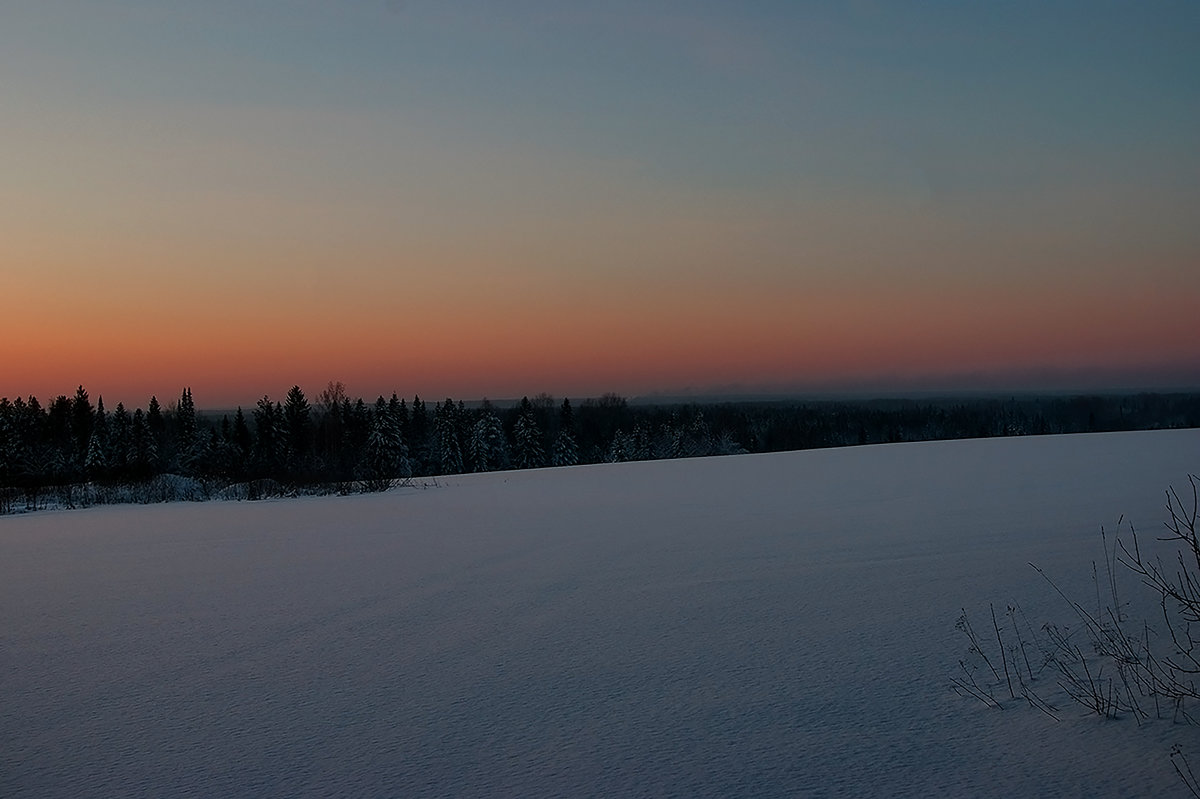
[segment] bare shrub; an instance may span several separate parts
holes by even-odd
[[[1030,564],[1071,609],[1075,624],[1045,623],[1035,632],[1017,605],[1010,605],[1001,622],[990,604],[993,636],[977,634],[964,609],[955,626],[968,638],[967,655],[959,661],[960,672],[950,678],[953,691],[1000,710],[1016,699],[1058,719],[1060,710],[1046,699],[1056,687],[1066,699],[1105,719],[1132,717],[1139,725],[1153,718],[1187,725],[1200,722],[1196,706],[1200,696],[1200,496],[1200,477],[1188,475],[1189,492],[1166,491],[1166,534],[1156,540],[1175,549],[1169,557],[1145,552],[1135,527],[1120,519],[1111,542],[1105,529],[1100,530],[1104,549],[1103,574],[1097,561],[1091,564],[1095,597],[1085,603],[1068,596],[1040,567]],[[1157,608],[1150,616],[1135,616],[1130,598],[1123,595],[1119,576],[1124,572],[1150,591],[1146,608]],[[1181,747],[1175,745],[1170,756],[1173,767],[1191,793],[1200,798],[1200,786]]]

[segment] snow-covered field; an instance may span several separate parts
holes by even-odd
[[[108,507],[0,518],[0,797],[155,796],[1184,796],[1167,756],[1173,742],[1200,753],[1200,729],[1163,722],[1102,721],[1064,705],[1061,722],[1015,704],[999,712],[948,690],[966,642],[953,626],[963,606],[982,623],[988,603],[1020,602],[1032,621],[1071,621],[1069,611],[1027,563],[1035,562],[1071,593],[1089,595],[1101,524],[1112,530],[1121,513],[1147,534],[1161,528],[1164,489],[1200,469],[1200,430],[909,444],[443,478],[438,487],[364,496]]]

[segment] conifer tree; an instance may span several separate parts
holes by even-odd
[[[714,447],[714,441],[709,427],[701,410],[696,408],[686,430],[684,440],[684,454],[689,457],[702,456],[711,454]]]
[[[90,402],[88,393],[83,386],[79,385],[71,405],[71,426],[75,447],[75,462],[81,465],[86,461],[94,420],[94,409]]]
[[[344,433],[344,425],[342,419],[342,407],[340,402],[326,403],[319,404],[321,410],[317,417],[314,447],[314,455],[318,462],[318,467],[327,473],[335,472],[337,463],[340,456]]]
[[[97,402],[92,429],[85,461],[85,470],[89,478],[93,480],[99,479],[105,476],[108,470],[109,450],[108,419],[101,396]]]
[[[146,479],[154,474],[158,458],[158,450],[157,443],[149,425],[148,418],[139,407],[133,414],[131,436],[131,447],[128,459],[133,477],[140,479]]]
[[[554,445],[552,460],[553,466],[570,466],[578,464],[579,459],[578,446],[575,434],[574,414],[569,399],[564,398],[559,415],[559,430]]]
[[[649,434],[643,422],[639,421],[635,426],[630,438],[631,456],[631,460],[650,460],[653,456]]]
[[[394,392],[388,407],[394,407],[394,416],[400,426],[401,433],[407,438],[410,427],[410,413],[405,399],[399,397],[397,405],[397,396]]]
[[[425,403],[416,395],[412,404],[411,429],[406,437],[410,446],[410,451],[413,462],[414,474],[424,475],[430,473],[429,425]]]
[[[165,442],[166,423],[158,400],[153,394],[149,401],[146,413],[146,419],[147,425],[154,438],[155,446],[157,450],[161,451]]]
[[[633,447],[631,438],[623,431],[618,429],[615,433],[610,444],[606,458],[608,462],[623,462],[632,460]]]
[[[13,477],[13,471],[12,456],[17,447],[17,436],[14,409],[7,397],[2,397],[0,401],[0,489],[11,484]],[[4,512],[3,497],[0,497],[0,512]]]
[[[211,427],[198,464],[198,471],[201,475],[209,477],[221,477],[230,475],[230,456],[232,445],[227,438],[221,435],[216,427]],[[224,425],[228,428],[227,416]]]
[[[506,468],[508,461],[507,445],[502,422],[490,402],[485,399],[479,415],[470,431],[468,450],[469,467],[472,471],[479,472],[491,471]]]
[[[660,456],[669,459],[674,459],[684,457],[684,431],[678,420],[677,414],[672,413],[671,423],[665,423],[660,430],[659,437],[661,442],[660,447]]]
[[[245,418],[242,408],[238,406],[233,424],[232,435],[232,441],[237,451],[242,465],[248,463],[253,447],[253,438]]]
[[[282,405],[272,402],[267,395],[257,402],[253,415],[255,421],[256,433],[255,463],[258,474],[264,477],[274,477],[279,476],[286,462],[286,434],[284,429]]]
[[[370,429],[363,455],[363,461],[360,468],[366,487],[370,490],[384,490],[392,485],[396,478],[408,478],[411,474],[407,451],[397,416],[381,395],[377,400],[370,418]]]
[[[239,453],[233,439],[233,426],[227,413],[222,418],[219,429],[215,427],[211,429],[209,448],[210,457],[205,472],[206,474],[234,481],[238,478]]]
[[[434,427],[437,463],[441,474],[460,474],[463,470],[462,449],[459,440],[457,419],[458,411],[452,400],[447,398],[443,404],[435,406]]]
[[[177,467],[182,474],[191,474],[195,472],[200,455],[200,441],[198,435],[195,407],[190,388],[184,388],[181,394],[175,414],[177,433],[175,459]]]
[[[176,412],[180,450],[187,450],[194,446],[197,434],[197,425],[194,402],[190,388],[183,388]]]
[[[283,409],[286,434],[287,471],[294,476],[306,470],[310,451],[311,431],[310,408],[304,393],[298,385],[294,385],[288,392]]]
[[[70,479],[72,466],[77,462],[77,446],[72,427],[73,403],[64,395],[59,395],[50,404],[46,413],[46,442],[47,448],[42,457],[44,470],[48,472],[55,483],[62,482]]]
[[[130,462],[130,452],[132,448],[132,425],[130,416],[123,403],[119,402],[112,416],[108,454],[108,465],[113,474],[119,478],[127,476],[128,466]]]
[[[48,418],[36,396],[30,395],[24,403],[19,398],[14,403],[14,415],[18,426],[17,430],[18,450],[11,459],[15,473],[24,479],[27,484],[38,485],[45,477],[45,470],[43,466],[47,459],[46,451],[48,447],[45,436],[48,425]],[[36,491],[33,497],[27,496],[27,505],[30,499],[34,500],[32,504],[36,506]]]
[[[397,430],[402,438],[406,438],[408,423],[408,410],[405,402],[397,396],[394,391],[387,403],[387,409],[393,423],[397,426]]]
[[[535,418],[533,408],[527,397],[523,397],[520,405],[518,417],[514,425],[513,438],[513,456],[514,466],[519,469],[537,468],[544,465],[545,458],[542,440],[542,432]]]
[[[464,468],[471,472],[484,472],[489,471],[487,463],[486,448],[484,441],[484,432],[485,423],[482,414],[471,427],[467,440],[464,455]]]

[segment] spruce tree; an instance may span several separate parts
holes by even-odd
[[[187,450],[195,445],[197,434],[197,425],[194,402],[190,388],[183,388],[176,412],[180,450]]]
[[[245,418],[242,408],[238,406],[235,416],[232,433],[232,440],[236,448],[241,461],[243,465],[249,461],[253,446],[253,438]]]
[[[157,443],[149,425],[148,418],[139,407],[134,413],[131,426],[131,446],[128,458],[132,475],[138,479],[147,479],[155,474],[158,457],[158,448]]]
[[[508,465],[507,445],[502,422],[489,401],[484,400],[481,412],[471,430],[469,448],[469,465],[472,471],[481,472],[502,469]]]
[[[109,448],[108,419],[101,396],[97,402],[92,429],[85,461],[85,469],[89,479],[96,480],[105,477],[108,470]]]
[[[714,441],[709,427],[701,410],[696,408],[685,432],[684,455],[690,457],[710,455],[714,449]]]
[[[89,447],[94,421],[94,409],[89,400],[88,393],[81,384],[77,390],[71,406],[71,426],[75,449],[75,462],[81,465],[85,463]]]
[[[444,403],[435,407],[434,428],[437,463],[441,474],[457,474],[463,471],[462,449],[459,440],[457,417],[459,412],[452,400],[447,398]]]
[[[108,454],[108,465],[112,473],[119,478],[127,476],[132,444],[132,425],[130,416],[123,403],[119,402],[112,416]]]
[[[535,418],[533,406],[525,396],[520,403],[518,417],[514,425],[513,440],[513,456],[514,466],[519,469],[537,468],[544,465],[545,458],[542,440],[542,432]]]
[[[190,388],[186,388],[182,391],[175,415],[177,434],[175,459],[177,467],[182,474],[193,474],[195,470],[199,456],[200,442],[198,437],[197,422],[194,404]]]
[[[633,432],[630,437],[631,455],[631,460],[650,460],[653,456],[650,435],[643,422],[639,421],[634,427]]]
[[[232,447],[227,438],[221,436],[216,427],[211,427],[205,443],[200,454],[197,469],[199,474],[208,477],[223,477],[229,474],[230,451]]]
[[[322,403],[319,407],[323,410],[319,413],[316,427],[315,446],[314,455],[328,476],[335,476],[338,462],[341,455],[345,431],[342,419],[342,403],[336,401],[328,403]]]
[[[19,398],[14,404],[14,414],[18,424],[17,436],[19,449],[12,459],[14,471],[29,485],[33,487],[32,496],[27,491],[27,505],[36,506],[36,487],[44,483],[46,476],[44,465],[48,459],[46,453],[49,446],[47,442],[48,416],[35,395],[29,395],[28,400],[23,403]]]
[[[395,417],[400,425],[401,432],[407,438],[410,427],[410,413],[405,399],[400,398],[394,412]],[[391,402],[389,404],[390,406],[395,403],[397,398],[395,393],[393,393]]]
[[[271,401],[267,395],[257,402],[253,415],[256,429],[255,456],[255,465],[258,476],[276,478],[280,477],[286,460],[286,434],[284,429],[282,405]]]
[[[405,436],[409,443],[413,464],[414,474],[424,475],[430,473],[429,423],[425,404],[417,394],[413,400],[409,435]]]
[[[559,414],[559,429],[554,445],[551,463],[555,466],[570,466],[578,464],[579,460],[578,446],[576,436],[573,410],[569,400],[564,398]]]
[[[484,421],[481,415],[471,427],[467,440],[464,455],[464,468],[472,472],[483,472],[488,471],[485,445],[483,440]]]
[[[397,415],[381,395],[377,400],[370,418],[370,428],[360,468],[365,486],[368,490],[380,491],[390,487],[397,478],[408,478],[411,474],[407,453]]]
[[[166,423],[158,400],[153,394],[149,401],[146,416],[146,422],[148,427],[154,438],[154,442],[156,450],[161,452],[165,443],[165,439]]]
[[[12,403],[5,397],[0,399],[0,489],[7,487],[12,482],[13,476],[12,456],[16,449],[16,441],[17,437],[15,419]],[[6,510],[3,504],[3,496],[0,496],[0,514]]]
[[[623,431],[618,429],[615,433],[610,444],[606,458],[607,462],[623,462],[632,460],[632,439]]]
[[[283,409],[286,434],[287,470],[292,476],[296,476],[306,470],[310,452],[311,425],[309,404],[303,392],[297,384],[288,391]]]

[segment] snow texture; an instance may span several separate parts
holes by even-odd
[[[988,602],[1020,602],[1034,623],[1071,616],[1028,563],[1035,562],[1071,592],[1088,593],[1101,524],[1111,529],[1121,513],[1148,533],[1162,528],[1164,490],[1198,469],[1200,430],[940,442],[469,475],[377,495],[110,507],[28,514],[0,520],[0,796],[681,796],[1166,796],[1184,793],[1167,759],[1172,743],[1200,753],[1200,731],[1166,722],[1103,721],[1067,705],[1059,722],[1026,707],[995,711],[948,690],[966,645],[953,624],[964,606],[981,625]]]

